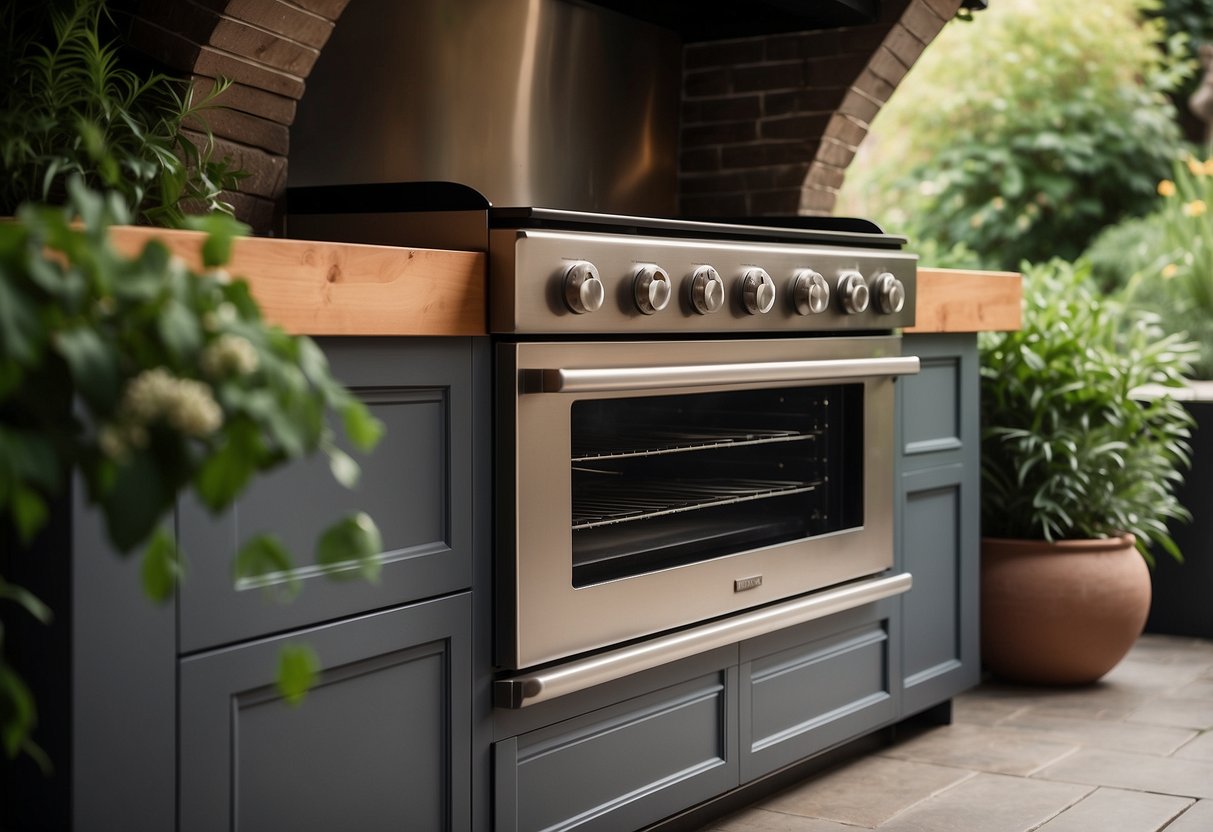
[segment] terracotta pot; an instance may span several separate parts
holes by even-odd
[[[1038,684],[1063,685],[1091,683],[1103,676],[1123,658],[1142,631],[1150,607],[1151,587],[1149,572],[1131,534],[1116,538],[1055,542],[986,538],[982,544],[981,613],[983,662],[992,673],[1007,680]]]

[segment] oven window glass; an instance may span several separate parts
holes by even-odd
[[[577,401],[571,406],[573,586],[584,586],[861,526],[863,522],[863,384]]]

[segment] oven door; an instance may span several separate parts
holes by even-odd
[[[893,561],[893,382],[897,375],[918,371],[918,358],[901,356],[897,336],[736,341],[548,343],[502,343],[498,355],[497,661],[502,668],[526,668],[820,590],[888,570]]]

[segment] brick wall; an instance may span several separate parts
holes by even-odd
[[[814,213],[829,213],[845,171],[874,116],[924,48],[955,13],[962,0],[883,0],[881,19],[871,26],[690,45],[685,50],[680,193],[683,214],[709,216]],[[225,107],[206,114],[218,156],[229,155],[251,175],[240,183],[240,192],[227,195],[241,218],[260,231],[272,228],[286,182],[290,129],[307,77],[349,0],[138,0],[129,39],[133,46],[209,88],[219,76],[235,82],[220,100]]]
[[[874,117],[930,41],[956,13],[961,0],[883,0],[880,20],[868,26],[688,45],[685,49],[680,170],[680,210],[688,216],[734,216],[830,213],[847,168]]]

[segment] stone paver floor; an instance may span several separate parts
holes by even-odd
[[[1095,686],[1077,689],[1047,689],[987,683],[955,699],[953,725],[923,728],[876,753],[840,765],[706,827],[704,832],[849,832],[867,829],[919,832],[1213,832],[1213,641],[1172,636],[1144,635],[1123,662]]]

